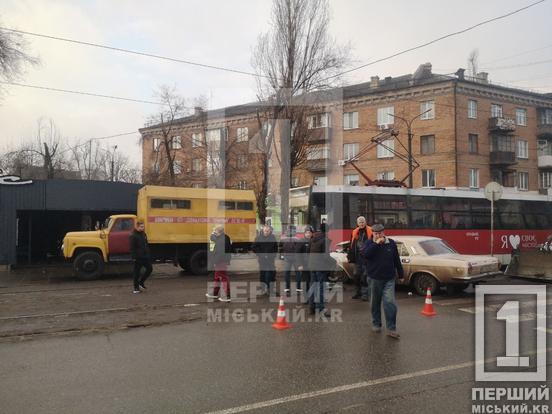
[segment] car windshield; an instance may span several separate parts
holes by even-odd
[[[112,219],[111,217],[107,217],[109,218],[105,219],[103,226],[100,228],[104,229],[108,229]]]
[[[442,240],[427,240],[418,243],[426,253],[426,254],[430,256],[437,255],[454,253],[458,253],[456,251]]]

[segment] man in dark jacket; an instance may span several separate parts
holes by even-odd
[[[326,236],[325,232],[321,232],[311,237],[308,249],[308,254],[305,260],[307,267],[310,272],[310,279],[311,285],[308,294],[311,313],[317,313],[329,317],[330,313],[325,307],[324,292],[328,274],[332,267],[335,263],[330,255],[330,246],[331,242]]]
[[[298,293],[302,292],[301,283],[301,272],[298,268],[299,264],[299,259],[298,254],[300,253],[301,243],[292,230],[290,229],[287,237],[281,237],[282,249],[281,257],[284,261],[285,291],[286,296],[290,296],[291,278],[291,274],[292,268],[295,272],[296,286],[296,292]]]
[[[209,254],[209,265],[213,267],[214,271],[214,281],[213,294],[211,295],[207,292],[206,297],[214,299],[218,299],[223,302],[230,302],[230,282],[228,277],[227,268],[230,263],[232,246],[230,237],[224,233],[224,225],[217,225],[210,237]],[[221,284],[226,296],[219,295]]]
[[[137,219],[135,228],[129,237],[130,251],[132,258],[134,261],[134,288],[133,293],[135,294],[140,293],[140,289],[145,290],[145,282],[152,272],[151,258],[144,222]],[[145,270],[143,275],[140,274],[143,267]]]
[[[272,227],[268,225],[264,225],[261,232],[257,237],[253,245],[253,252],[256,253],[258,260],[260,272],[260,281],[265,290],[264,294],[269,295],[274,292],[274,285],[276,272],[275,269],[275,261],[278,250],[278,244],[276,239],[272,232]]]
[[[399,279],[404,278],[404,273],[400,258],[396,244],[393,240],[386,237],[384,233],[384,226],[381,224],[376,224],[372,226],[373,240],[368,240],[363,247],[362,253],[366,261],[367,274],[371,281],[372,295],[371,299],[372,323],[372,330],[375,332],[380,332],[382,327],[381,314],[382,298],[387,330],[387,335],[396,339],[400,337],[396,329],[396,321],[397,309],[395,297],[395,278],[398,273]]]
[[[372,238],[372,229],[367,224],[365,217],[359,216],[357,219],[357,227],[352,232],[349,251],[347,256],[349,263],[355,263],[355,272],[356,292],[351,299],[361,299],[364,301],[368,301],[370,296],[370,283],[366,274],[365,260],[361,256],[361,252],[364,245],[367,240]]]

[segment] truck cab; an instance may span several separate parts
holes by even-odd
[[[85,280],[91,280],[100,276],[103,272],[106,263],[111,262],[131,262],[131,257],[130,252],[129,237],[135,227],[136,215],[124,214],[126,215],[116,215],[110,216],[100,230],[92,231],[70,232],[65,235],[62,247],[64,257],[73,262],[74,272],[78,279]]]

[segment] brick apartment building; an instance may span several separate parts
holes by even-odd
[[[369,82],[334,90],[326,103],[320,104],[308,120],[312,135],[306,162],[292,174],[292,186],[338,184],[365,185],[365,179],[349,164],[339,162],[354,156],[371,142],[372,138],[388,127],[399,131],[399,135],[384,142],[385,146],[375,146],[361,156],[356,164],[370,179],[403,179],[408,173],[408,164],[387,148],[393,148],[398,154],[407,155],[408,139],[406,124],[397,117],[409,120],[417,117],[412,123],[412,156],[421,166],[413,172],[413,187],[450,187],[481,188],[491,181],[496,181],[507,187],[516,187],[520,190],[535,191],[552,187],[552,94],[543,94],[491,84],[484,72],[473,78],[464,77],[462,69],[455,76],[433,75],[430,64],[423,64],[412,74],[381,79],[373,76]],[[177,162],[177,184],[200,187],[212,185],[213,175],[219,175],[205,147],[213,148],[209,143],[226,142],[225,187],[257,189],[261,168],[260,158],[251,144],[260,128],[254,103],[210,111],[197,110],[194,115],[177,120],[172,144]],[[145,182],[163,182],[166,173],[162,153],[158,151],[160,134],[158,125],[139,129],[143,137],[143,172]],[[271,177],[279,177],[277,163],[272,156]],[[215,147],[215,158],[220,150],[220,145]]]

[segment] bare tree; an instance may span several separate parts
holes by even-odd
[[[292,167],[293,147],[297,148],[299,143],[292,143],[296,126],[305,122],[298,119],[305,117],[305,111],[292,110],[298,96],[304,96],[314,91],[328,88],[337,82],[339,73],[348,64],[349,47],[338,46],[329,34],[328,29],[330,18],[328,0],[273,0],[272,12],[270,20],[272,27],[267,33],[260,35],[251,61],[259,74],[257,87],[259,100],[265,108],[265,112],[274,127],[276,119],[283,118],[290,121],[280,124],[280,156],[281,176],[280,185],[282,230],[286,232],[289,221],[289,190]],[[269,136],[265,141],[269,159],[273,139]],[[270,134],[274,133],[275,128],[271,128]],[[295,151],[299,156],[302,151]]]
[[[25,169],[39,167],[42,171],[41,177],[48,179],[55,178],[57,173],[66,166],[66,161],[62,150],[64,146],[64,141],[58,128],[52,119],[45,120],[44,118],[40,118],[37,122],[37,128],[35,138],[23,143],[16,149],[7,153],[5,156],[6,162],[11,165],[10,169],[14,172],[21,174]]]
[[[176,132],[176,121],[180,118],[188,114],[188,109],[185,104],[185,99],[176,92],[176,88],[163,85],[158,88],[155,94],[161,105],[159,112],[150,117],[148,123],[151,125],[157,125],[161,134],[158,148],[154,151],[163,153],[162,160],[166,165],[168,176],[169,184],[173,186],[176,184],[175,165],[176,149],[180,149],[181,141],[178,145],[173,137]],[[155,161],[161,162],[160,159]],[[161,154],[156,154],[157,157]]]
[[[0,79],[9,82],[18,79],[23,73],[26,65],[35,65],[39,63],[39,59],[30,55],[26,51],[28,45],[20,34],[8,31],[0,30]],[[0,92],[2,92],[4,88],[0,84]]]

